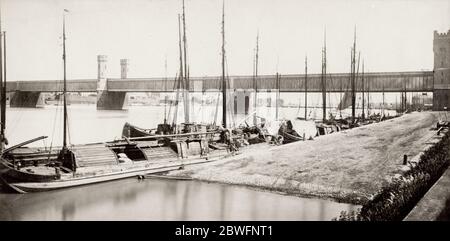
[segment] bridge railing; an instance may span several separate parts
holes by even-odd
[[[369,90],[372,92],[379,92],[384,91],[388,92],[411,91],[424,92],[433,91],[433,71],[420,71],[418,72],[378,73],[366,73],[364,77],[365,81],[365,90]],[[115,92],[173,92],[176,81],[174,78],[155,78],[131,78],[127,79],[107,79],[106,90]],[[275,75],[264,75],[256,77],[257,87],[258,91],[276,90],[278,86],[281,92],[301,92],[305,90],[305,75],[280,75],[279,87],[277,84]],[[38,80],[34,81],[7,81],[7,91],[53,92],[57,92],[62,91],[63,86],[61,80]],[[326,90],[329,92],[350,91],[351,87],[350,76],[348,73],[326,74]],[[220,76],[211,77],[196,77],[190,78],[190,91],[208,91],[221,89],[222,81]],[[68,80],[66,89],[70,92],[97,92],[97,79],[83,79],[81,80]],[[254,90],[254,76],[230,76],[228,79],[228,89],[241,89]],[[312,74],[308,76],[308,91],[313,92],[322,92],[321,74]],[[361,74],[356,82],[356,91],[361,91],[362,87]]]
[[[410,91],[427,92],[433,90],[433,72],[401,72],[399,73],[369,73],[364,76],[365,84],[364,89],[374,92],[379,92],[384,91],[389,92]],[[107,88],[110,91],[127,92],[154,92],[173,91],[175,81],[173,78],[168,80],[165,88],[165,80],[161,78],[150,78],[148,79],[108,79]],[[275,75],[265,75],[256,77],[257,87],[258,91],[267,90],[275,90],[279,88],[281,92],[299,92],[305,90],[305,75],[280,75],[280,79],[279,86],[277,86]],[[326,90],[330,92],[349,91],[351,88],[350,74],[328,74],[326,77]],[[220,90],[222,83],[221,77],[196,77],[190,79],[190,91],[203,91]],[[254,90],[254,77],[250,76],[230,76],[228,79],[228,89],[241,89]],[[322,92],[321,74],[308,75],[308,91],[313,92]],[[361,74],[356,81],[356,91],[361,91],[362,87]]]
[[[36,80],[32,81],[7,81],[7,91],[10,92],[15,91],[38,92],[59,92],[63,91],[63,81],[59,80]],[[97,79],[84,79],[82,80],[67,80],[67,92],[97,92]]]

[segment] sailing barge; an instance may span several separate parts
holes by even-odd
[[[234,154],[229,152],[229,145],[225,143],[215,142],[212,137],[216,136],[217,132],[202,132],[166,135],[156,135],[134,138],[127,138],[109,142],[70,146],[67,142],[66,62],[66,47],[65,13],[69,11],[64,10],[63,25],[63,46],[64,80],[63,100],[64,112],[63,146],[58,148],[29,148],[24,146],[33,142],[47,138],[46,136],[36,138],[11,147],[6,148],[7,142],[5,137],[6,95],[6,82],[3,78],[4,73],[0,67],[0,88],[2,92],[1,105],[1,117],[2,121],[0,137],[0,180],[13,190],[21,193],[45,191],[114,180],[125,178],[169,171],[189,165],[207,162]],[[0,43],[0,66],[3,65],[2,47]],[[228,143],[232,143],[232,137],[226,139]]]
[[[225,146],[218,143],[209,143],[205,138],[214,133],[198,133],[196,138],[192,138],[192,135],[175,135],[128,139],[103,143],[97,143],[73,146],[64,152],[60,151],[43,150],[36,148],[19,147],[5,150],[0,159],[0,176],[7,186],[20,193],[45,191],[113,180],[155,173],[159,173],[183,168],[183,166],[208,162],[231,155]]]

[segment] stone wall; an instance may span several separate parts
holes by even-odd
[[[433,48],[434,56],[434,81],[433,104],[433,110],[450,110],[450,30],[446,33],[438,33],[436,30],[434,33]]]

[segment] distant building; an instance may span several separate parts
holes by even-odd
[[[446,33],[439,33],[434,30],[433,53],[434,51],[434,81],[433,104],[433,110],[450,110],[450,30]]]

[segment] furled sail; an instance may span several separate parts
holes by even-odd
[[[352,102],[351,97],[351,93],[349,93],[345,92],[338,106],[339,111],[340,110],[343,110],[349,107],[350,105],[351,107]]]

